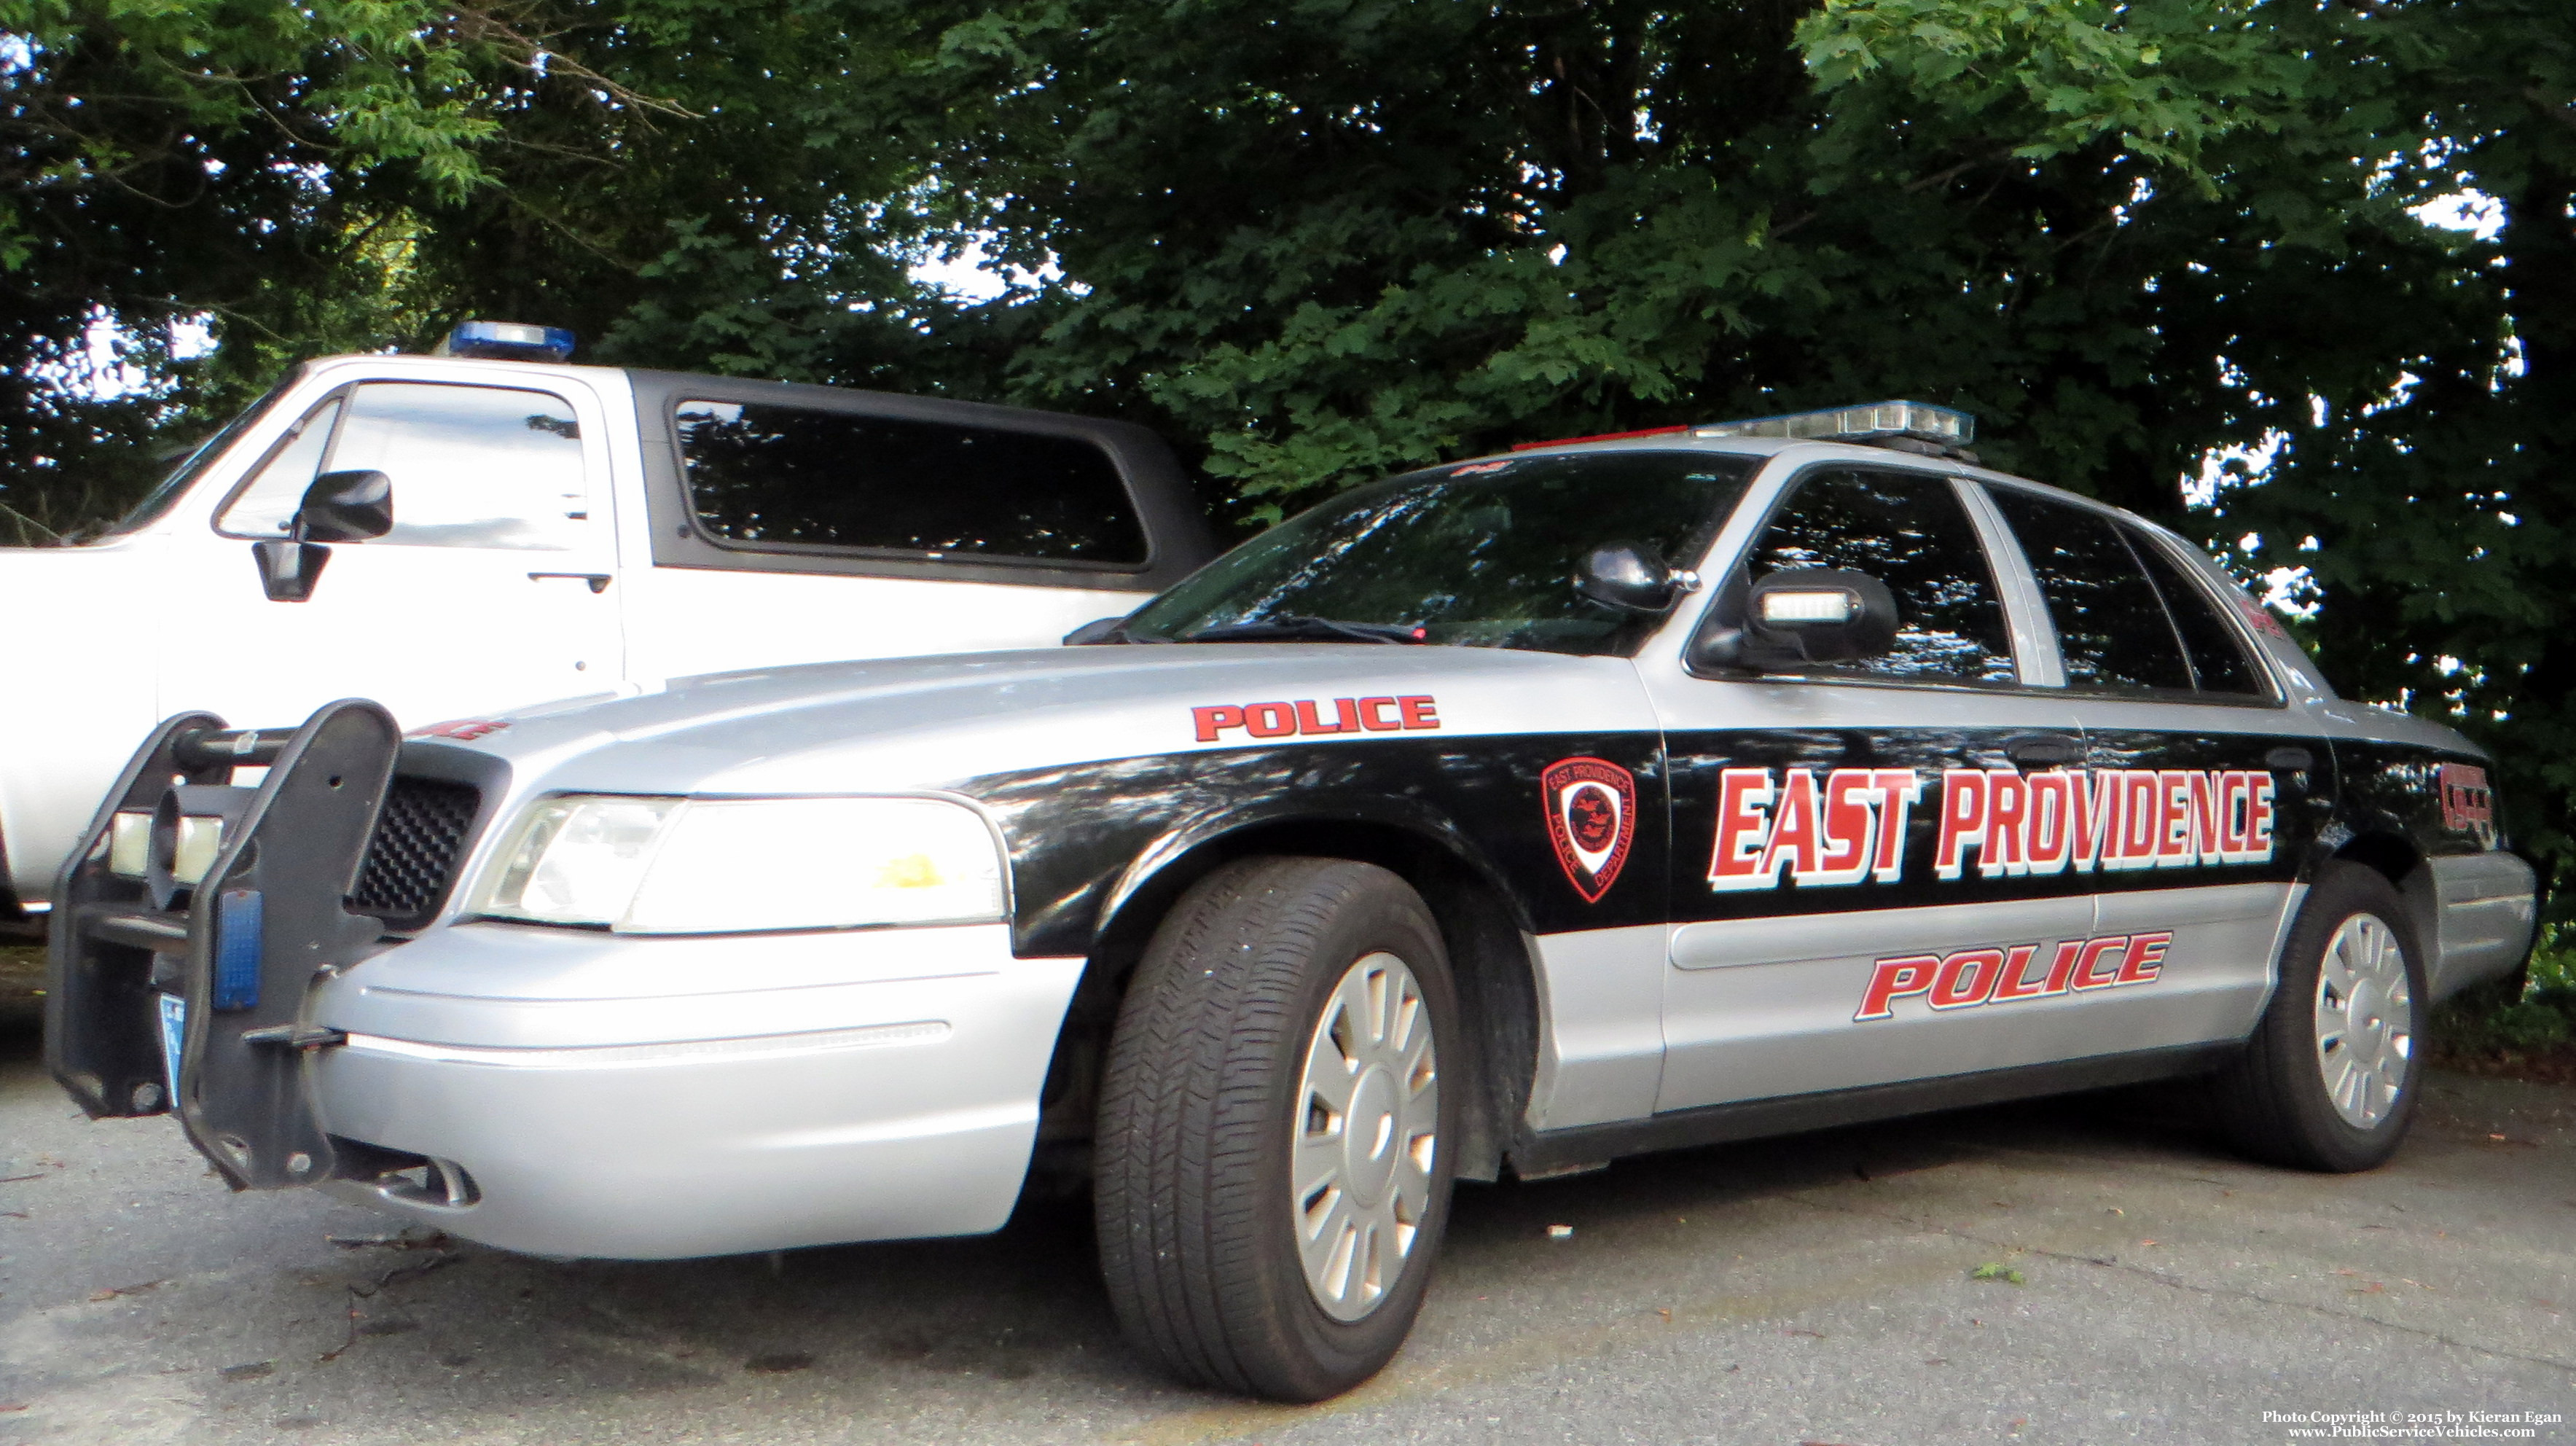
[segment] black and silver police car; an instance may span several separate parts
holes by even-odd
[[[1638,1152],[2115,1082],[2205,1078],[2239,1147],[2294,1168],[2357,1171],[2388,1158],[2415,1108],[2418,1034],[2435,999],[2520,966],[2534,929],[2534,874],[2499,837],[2482,754],[2450,730],[2337,698],[2270,616],[2182,540],[2109,507],[1971,465],[1957,413],[1896,404],[1520,450],[1357,487],[1267,532],[1070,649],[755,670],[692,678],[619,700],[446,724],[405,742],[382,709],[353,699],[275,733],[183,714],[146,743],[61,884],[47,1045],[55,1075],[96,1116],[177,1111],[190,1137],[237,1188],[311,1184],[468,1238],[544,1255],[662,1258],[994,1230],[1034,1177],[1088,1177],[1111,1297],[1134,1346],[1185,1379],[1308,1400],[1365,1379],[1399,1348],[1430,1279],[1454,1180],[1559,1172]]]

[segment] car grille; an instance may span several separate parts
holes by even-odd
[[[395,928],[412,927],[426,923],[444,901],[482,801],[480,790],[467,783],[399,776],[391,784],[361,870],[352,905],[357,911],[378,916]]]

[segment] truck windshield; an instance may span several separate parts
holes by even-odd
[[[1639,450],[1513,458],[1428,469],[1363,486],[1301,514],[1226,554],[1136,612],[1121,631],[1134,641],[1383,641],[1516,648],[1576,654],[1626,653],[1654,622],[1579,599],[1571,584],[1579,560],[1594,547],[1620,541],[1651,544],[1678,567],[1691,565],[1743,490],[1760,458],[1677,450]]]
[[[160,518],[228,450],[232,444],[296,379],[292,373],[218,430],[188,450],[175,467],[129,512],[88,541],[138,532]]]

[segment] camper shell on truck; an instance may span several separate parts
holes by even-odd
[[[2292,1167],[2361,1170],[2398,1147],[2422,1082],[2414,1045],[2435,999],[2518,967],[2533,937],[2534,875],[2500,833],[2484,754],[2448,728],[2337,698],[2275,621],[2183,540],[2108,507],[1972,465],[1956,417],[1896,403],[1816,427],[1721,426],[1469,460],[1359,487],[1262,534],[1075,648],[731,672],[624,701],[498,716],[408,744],[374,703],[341,702],[290,731],[237,732],[212,715],[174,717],[137,756],[67,879],[78,925],[56,931],[46,1047],[54,1074],[94,1116],[177,1110],[190,1138],[236,1187],[315,1185],[451,1234],[550,1256],[676,1257],[996,1229],[1032,1178],[1089,1179],[1109,1293],[1130,1342],[1173,1373],[1228,1389],[1310,1400],[1362,1380],[1399,1346],[1425,1290],[1454,1180],[1565,1173],[1632,1153],[2062,1090],[2170,1079],[2206,1084],[2237,1147]],[[256,790],[226,786],[242,762],[274,765]]]
[[[1160,439],[1132,424],[1014,408],[741,378],[564,364],[550,348],[481,343],[483,355],[331,357],[308,362],[185,461],[130,517],[78,546],[0,549],[0,615],[15,620],[11,668],[23,682],[0,724],[0,919],[49,907],[54,876],[128,753],[155,720],[187,707],[256,719],[293,718],[350,693],[377,699],[405,729],[571,696],[632,694],[668,678],[745,667],[1052,644],[1076,624],[1128,610],[1213,556],[1212,533],[1181,469]]]

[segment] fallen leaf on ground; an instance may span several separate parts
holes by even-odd
[[[119,1287],[105,1288],[93,1291],[88,1298],[93,1302],[102,1302],[121,1296],[136,1295],[156,1288],[167,1282],[161,1279],[147,1282]]]

